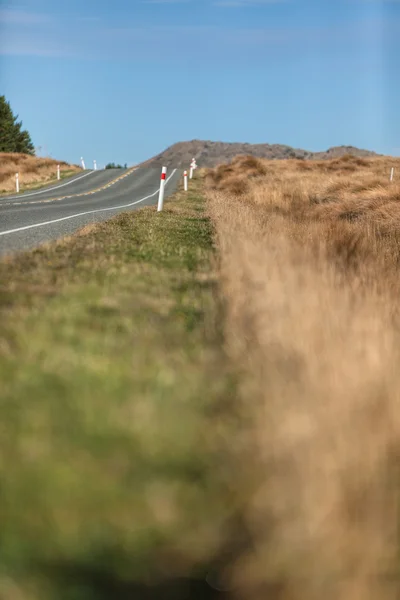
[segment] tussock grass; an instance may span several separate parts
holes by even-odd
[[[81,230],[80,234],[0,262],[0,481],[0,597],[4,600],[107,600],[114,598],[204,598],[204,588],[190,591],[188,584],[176,583],[179,577],[203,578],[222,545],[235,505],[229,482],[235,477],[226,443],[228,429],[232,428],[231,408],[235,389],[223,355],[220,308],[216,297],[212,231],[195,178],[188,195],[181,194],[167,201],[162,214],[148,207]]]
[[[341,158],[326,162],[262,161],[267,175],[253,180],[237,161],[207,174],[209,205],[215,228],[220,260],[220,277],[227,307],[227,352],[241,376],[240,387],[242,429],[240,451],[236,453],[237,480],[248,493],[243,496],[243,514],[253,544],[229,567],[230,578],[238,587],[238,597],[259,600],[270,597],[276,600],[393,600],[400,595],[399,532],[400,371],[399,288],[399,184],[389,182],[390,166],[400,167],[398,160]],[[242,193],[232,193],[231,182],[243,180]]]
[[[62,160],[61,162],[48,158],[41,158],[19,153],[0,153],[0,193],[7,193],[15,191],[15,174],[19,171],[20,187],[21,191],[32,189],[41,185],[51,183],[57,180],[57,164],[60,164],[60,171],[61,179],[80,171],[80,168],[76,165],[70,165]]]
[[[174,587],[177,576],[203,577],[210,568],[216,585],[229,582],[235,600],[396,600],[400,592],[398,511],[399,505],[400,376],[398,183],[389,183],[390,166],[400,167],[395,159],[341,157],[330,161],[264,161],[244,156],[205,174],[207,209],[202,195],[203,176],[198,171],[187,195],[180,193],[159,215],[152,207],[86,228],[72,238],[0,262],[0,520],[0,598],[7,600],[102,600],[120,598],[197,600],[210,597],[211,588]]]

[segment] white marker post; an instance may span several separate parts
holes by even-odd
[[[161,179],[160,184],[159,196],[158,203],[158,212],[162,211],[163,209],[164,193],[165,189],[166,179],[167,167],[162,167]]]
[[[82,169],[85,170],[85,163],[83,157],[81,157],[81,161]]]
[[[60,165],[57,165],[57,180],[60,180]]]
[[[187,192],[188,190],[188,174],[186,169],[184,172],[184,191]]]
[[[97,170],[97,164],[96,160],[93,161],[94,165],[94,170]]]
[[[193,173],[194,171],[197,167],[195,158],[193,158],[190,167],[190,174],[189,178],[192,179],[193,177]]]
[[[394,167],[392,167],[391,170],[390,178],[390,182],[392,182],[394,178]]]
[[[16,191],[18,194],[20,190],[19,183],[19,173],[16,173]]]

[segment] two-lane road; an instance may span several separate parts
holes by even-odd
[[[146,205],[157,204],[160,181],[160,170],[152,168],[138,168],[130,170],[118,169],[97,171],[81,174],[64,183],[34,192],[0,198],[0,254],[6,254],[35,247],[44,242],[56,239],[72,233],[87,224],[104,220],[120,212],[136,209]],[[176,188],[181,172],[177,170],[172,170],[168,173],[165,197],[169,196]]]

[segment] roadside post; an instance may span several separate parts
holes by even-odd
[[[162,169],[159,194],[158,205],[158,209],[157,207],[158,212],[162,211],[163,209],[164,196],[166,180],[167,167],[163,166]]]
[[[20,190],[19,181],[19,173],[16,173],[16,191],[18,194]]]
[[[94,170],[97,170],[97,164],[96,160],[93,161],[94,165]]]
[[[60,165],[57,165],[57,180],[60,180]]]
[[[392,182],[394,178],[394,167],[391,168],[390,181]]]
[[[197,168],[196,160],[197,159],[193,158],[190,167],[190,173],[189,178],[192,179],[193,177],[193,173],[196,168]]]
[[[81,161],[82,169],[85,170],[85,163],[83,157],[81,157]]]
[[[184,172],[184,191],[188,192],[188,174],[186,169]]]

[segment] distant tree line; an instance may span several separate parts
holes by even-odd
[[[126,168],[127,168],[127,163],[123,166],[119,164],[118,165],[114,163],[108,163],[105,167],[105,169]]]
[[[18,115],[14,115],[9,102],[6,99],[4,95],[0,95],[0,152],[15,153],[23,153],[31,155],[35,154],[34,147],[30,135],[27,131],[22,129],[22,121],[18,121]]]

